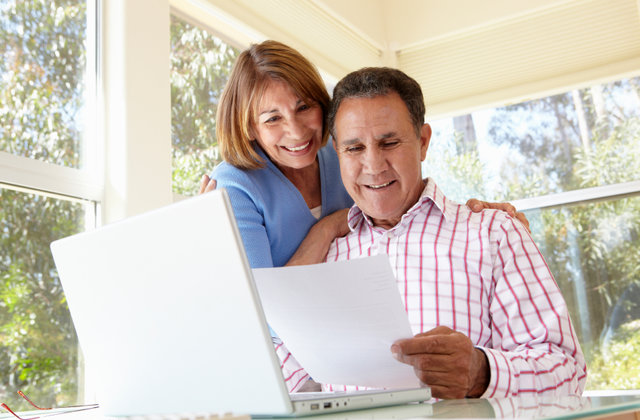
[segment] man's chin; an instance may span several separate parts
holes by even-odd
[[[372,221],[375,226],[383,227],[388,229],[389,228],[396,225],[400,221],[402,217],[402,213],[398,215],[392,212],[385,212],[378,210],[374,210],[368,211],[359,206],[363,210],[364,214],[368,216]]]

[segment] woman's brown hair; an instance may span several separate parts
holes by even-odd
[[[296,50],[277,41],[269,40],[255,44],[240,54],[235,63],[218,105],[217,115],[216,136],[223,159],[234,166],[244,169],[256,169],[263,166],[262,160],[250,144],[254,139],[252,134],[257,106],[270,80],[285,81],[302,101],[313,101],[321,107],[323,118],[323,131],[322,146],[326,144],[329,134],[325,117],[329,107],[330,97],[316,68]]]

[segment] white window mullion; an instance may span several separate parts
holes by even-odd
[[[102,197],[102,185],[95,175],[86,170],[65,167],[24,157],[13,155],[9,153],[0,151],[0,183],[23,189],[30,189],[70,197],[96,201],[100,201]]]
[[[640,194],[640,181],[629,182],[603,186],[582,189],[518,200],[515,200],[511,202],[519,211],[555,207],[566,205],[605,200],[606,199],[622,198],[626,196],[631,196]]]

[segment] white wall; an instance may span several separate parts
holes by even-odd
[[[171,203],[172,197],[171,189],[170,90],[169,74],[170,28],[170,10],[168,0],[105,0],[103,4],[102,53],[100,90],[104,99],[104,142],[106,155],[105,166],[105,184],[102,213],[104,223],[110,222]]]

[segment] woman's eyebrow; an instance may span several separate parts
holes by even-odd
[[[262,114],[266,114],[278,112],[278,110],[277,108],[273,108],[275,109],[261,111],[259,114],[259,116],[264,115]]]
[[[274,108],[269,110],[264,110],[258,113],[259,117],[260,115],[272,113],[279,112],[279,110],[278,108]],[[296,103],[296,107],[300,105],[301,104],[306,104],[308,103],[302,100],[303,99],[299,99]]]

